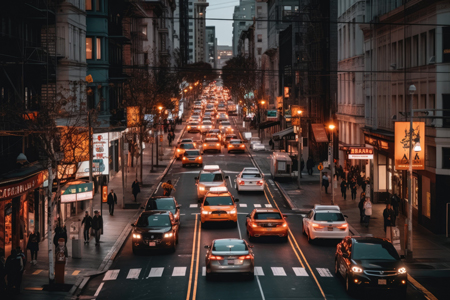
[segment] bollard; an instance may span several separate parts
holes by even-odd
[[[65,240],[61,237],[58,241],[58,245],[55,252],[56,257],[55,266],[55,283],[60,284],[64,284],[65,267],[67,254],[67,249],[65,245]]]

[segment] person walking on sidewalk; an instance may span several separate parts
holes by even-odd
[[[386,231],[387,226],[395,226],[395,219],[396,221],[395,211],[392,209],[390,203],[386,204],[386,207],[383,212],[384,224],[384,229],[385,233]]]
[[[307,170],[309,175],[312,175],[313,174],[314,162],[311,156],[310,156],[307,161]]]
[[[329,181],[328,177],[326,173],[324,173],[322,179],[322,184],[325,188],[325,192],[327,195],[327,190],[329,185]]]
[[[273,151],[274,149],[274,143],[271,137],[269,141],[269,146],[270,146]]]
[[[134,201],[137,202],[137,196],[139,192],[140,194],[140,189],[138,180],[136,178],[132,185],[132,193],[134,196]]]
[[[31,258],[30,263],[32,263],[34,266],[37,262],[37,254],[39,250],[39,233],[35,233],[34,229],[33,228],[32,232],[29,237],[27,245],[27,249],[29,249],[31,254]]]
[[[100,235],[102,234],[103,228],[103,221],[102,217],[96,209],[94,212],[94,214],[95,214],[92,220],[92,226],[93,232],[95,237],[96,245],[99,245],[100,239]]]
[[[84,231],[83,229],[84,237],[84,242],[85,244],[89,244],[90,235],[89,232],[92,225],[92,217],[88,215],[90,214],[86,210],[85,215],[82,221],[82,226],[84,223]]]
[[[168,180],[168,181],[162,184],[162,187],[164,191],[164,196],[170,196],[172,190],[175,190],[174,186],[172,185],[171,180]]]
[[[366,227],[368,227],[369,226],[370,218],[372,214],[372,204],[369,197],[367,197],[365,198],[364,207],[364,222]]]
[[[350,184],[351,194],[351,198],[352,200],[356,200],[357,188],[356,179],[353,177],[351,180]]]
[[[114,213],[114,205],[117,204],[117,198],[116,194],[115,194],[113,189],[112,188],[107,198],[107,202],[109,206],[109,212],[112,217]]]
[[[67,231],[65,226],[60,226],[61,222],[60,218],[58,218],[56,227],[55,228],[55,234],[53,240],[53,244],[55,245],[55,249],[58,245],[58,242],[59,238],[63,238],[65,241],[66,244],[67,242]]]
[[[365,198],[365,194],[363,191],[360,196],[360,201],[358,205],[358,206],[360,213],[360,223],[363,223],[364,221],[364,206]]]
[[[398,216],[399,211],[399,207],[400,199],[397,195],[398,194],[394,194],[391,198],[391,205],[395,213],[395,216]]]
[[[345,200],[346,200],[346,196],[347,188],[348,185],[346,180],[344,179],[346,178],[343,178],[341,183],[340,186],[342,195],[344,199]]]
[[[171,130],[170,130],[167,137],[169,142],[169,146],[171,146],[172,141],[175,139],[175,135],[173,131]]]

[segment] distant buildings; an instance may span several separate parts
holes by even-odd
[[[240,0],[239,6],[235,6],[233,17],[233,28],[232,45],[232,49],[235,56],[239,53],[239,40],[241,36],[241,32],[248,29],[253,23],[253,19],[255,15],[255,0]]]
[[[222,68],[225,64],[227,60],[231,59],[233,56],[232,46],[220,45],[218,45],[217,48],[217,69],[222,69]]]
[[[216,36],[215,27],[213,26],[206,26],[206,34],[207,52],[206,54],[207,60],[206,62],[210,63],[213,69],[217,69],[217,40]]]

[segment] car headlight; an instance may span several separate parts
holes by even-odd
[[[357,273],[361,273],[363,271],[362,268],[356,267],[358,266],[353,266],[352,269],[353,272]]]
[[[229,214],[236,214],[236,209],[234,209],[230,211]]]
[[[180,152],[182,150],[178,149],[177,148],[177,152]]]
[[[133,234],[133,238],[137,239],[141,239],[141,235],[139,234]]]
[[[206,215],[210,213],[207,211],[202,211],[202,214]]]
[[[406,272],[406,268],[404,267],[402,267],[398,269],[398,273],[401,274],[405,274]]]
[[[168,232],[164,234],[164,238],[168,238],[173,236],[173,233],[172,232]]]
[[[200,192],[201,191],[204,191],[205,189],[205,187],[199,187]]]

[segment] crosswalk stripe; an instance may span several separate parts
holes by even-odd
[[[271,267],[272,271],[274,276],[287,276],[285,272],[283,267]]]
[[[175,276],[185,276],[187,267],[174,267],[174,269],[172,274],[173,278]]]
[[[206,268],[204,265],[202,268],[202,276],[206,276]]]
[[[305,269],[300,267],[293,267],[293,270],[296,276],[309,276]]]
[[[149,277],[161,277],[163,273],[164,269],[165,268],[151,268],[150,272],[148,276]]]
[[[262,268],[263,267],[256,266],[258,267],[254,267],[254,275],[260,276],[264,276],[264,272]]]
[[[321,277],[333,277],[333,276],[329,270],[328,268],[316,268],[317,271]]]
[[[240,207],[247,207],[247,204],[239,204]]]
[[[198,206],[198,204],[190,204],[190,208],[197,208]]]
[[[261,204],[254,204],[254,207],[259,208],[261,207]]]
[[[33,272],[32,275],[37,275],[43,271],[44,270],[37,270]]]
[[[73,276],[77,276],[80,272],[80,270],[75,270],[72,274]]]
[[[118,269],[114,270],[110,270],[106,272],[104,277],[103,280],[104,281],[112,280],[116,280],[120,271],[121,270]]]
[[[272,205],[270,204],[265,204],[265,207],[268,208],[272,208]]]
[[[127,274],[127,279],[138,279],[141,271],[143,269],[139,268],[135,268],[137,269],[130,269],[128,275]]]
[[[104,282],[102,282],[97,289],[94,295],[94,297],[97,297],[99,294],[104,284]]]

